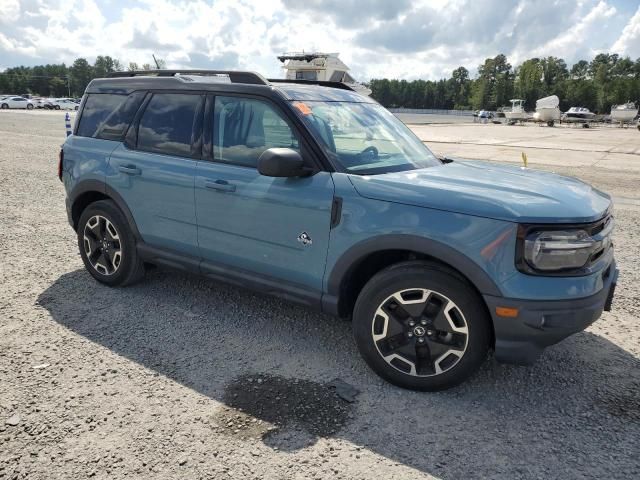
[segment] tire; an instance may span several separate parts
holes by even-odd
[[[61,109],[60,105],[55,105],[53,108],[56,110],[60,110]]]
[[[0,107],[2,109],[8,109],[9,107],[10,106],[6,103],[3,103]]]
[[[78,245],[85,267],[94,278],[100,282],[110,286],[124,286],[137,282],[144,274],[144,265],[137,253],[135,239],[124,216],[113,201],[107,200],[102,200],[93,203],[86,207],[79,218],[77,233]]]
[[[473,287],[456,273],[438,264],[414,261],[400,263],[385,269],[370,279],[361,292],[356,302],[353,317],[353,327],[356,344],[366,363],[382,378],[399,387],[423,391],[435,391],[450,388],[469,378],[486,359],[491,337],[490,322],[486,306]]]
[[[552,121],[548,121],[547,124],[548,127],[554,127],[555,123],[553,120]]]
[[[31,110],[35,107],[31,104],[27,104],[26,108],[28,109],[26,110]]]

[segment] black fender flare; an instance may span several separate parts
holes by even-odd
[[[103,181],[92,179],[88,179],[82,181],[75,185],[68,195],[70,206],[73,212],[73,206],[77,200],[84,194],[90,192],[97,192],[104,195],[114,201],[125,217],[133,234],[137,241],[141,241],[142,239],[132,214],[125,201],[118,192]],[[78,226],[75,224],[74,229]]]
[[[329,311],[338,311],[342,292],[343,282],[356,267],[368,256],[376,252],[388,250],[405,250],[423,254],[449,265],[470,281],[481,294],[500,297],[502,294],[499,288],[492,278],[475,262],[459,251],[443,243],[427,238],[413,235],[401,234],[389,234],[364,240],[354,245],[342,254],[333,267],[328,277],[326,297],[323,298],[324,310]]]

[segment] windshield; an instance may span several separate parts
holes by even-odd
[[[341,102],[306,101],[293,103],[303,120],[310,128],[315,136],[332,158],[340,164],[347,172],[360,175],[371,175],[411,170],[442,164],[417,137],[399,120],[387,110],[378,104]]]

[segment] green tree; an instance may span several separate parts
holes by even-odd
[[[72,95],[78,96],[83,94],[88,84],[94,77],[94,72],[92,66],[83,58],[77,58],[70,68],[71,85]]]
[[[544,96],[543,81],[543,74],[544,68],[542,63],[538,58],[534,58],[525,61],[518,69],[517,74],[517,88],[518,96],[525,100],[525,107],[528,109],[534,109],[536,100]]]

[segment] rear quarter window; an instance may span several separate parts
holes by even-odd
[[[89,94],[85,102],[76,133],[79,136],[99,138],[109,140],[121,140],[144,98],[146,92],[139,91],[128,95],[110,94]]]

